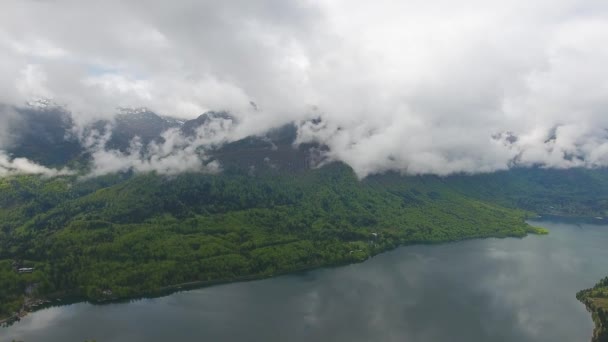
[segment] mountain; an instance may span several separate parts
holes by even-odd
[[[298,125],[288,124],[258,135],[224,144],[209,151],[210,157],[221,162],[223,170],[218,175],[195,172],[167,175],[129,171],[90,178],[73,175],[49,178],[23,174],[0,178],[0,317],[12,315],[18,309],[31,309],[25,302],[25,290],[34,287],[33,296],[43,299],[70,297],[93,301],[101,301],[164,293],[184,284],[197,285],[258,278],[315,267],[362,261],[378,253],[406,244],[433,243],[485,237],[522,237],[530,233],[544,234],[545,230],[526,224],[525,219],[536,213],[603,216],[608,214],[608,171],[603,169],[548,170],[539,168],[517,169],[482,175],[406,176],[391,172],[359,180],[348,165],[323,159],[328,147],[317,144],[295,145]],[[88,156],[81,145],[68,134],[71,123],[62,109],[21,109],[20,144],[15,144],[11,153],[45,163],[51,161],[60,165],[77,160],[86,165]],[[96,129],[113,129],[106,148],[127,149],[132,139],[138,136],[142,142],[161,141],[163,132],[171,128],[192,140],[239,123],[226,112],[208,112],[193,120],[182,122],[142,109],[122,113],[112,122],[97,122]],[[33,268],[32,273],[17,273],[20,268]],[[69,147],[47,146],[52,141]]]
[[[608,182],[602,169],[595,170],[576,168],[564,170],[558,170],[533,167],[527,168],[515,167],[509,170],[475,175],[453,175],[441,178],[446,185],[470,197],[512,208],[521,208],[541,213],[568,215],[604,216],[608,208]],[[298,125],[291,123],[272,129],[262,134],[248,137],[216,146],[206,151],[209,159],[218,161],[226,173],[244,173],[250,175],[258,175],[284,173],[303,174],[327,162],[325,154],[329,149],[325,146],[313,143],[296,145]],[[47,166],[61,167],[75,161],[86,166],[89,156],[85,148],[74,132],[72,119],[69,111],[49,100],[39,99],[23,107],[13,109],[16,114],[8,123],[11,141],[6,150],[12,157],[24,157]],[[110,138],[105,144],[105,149],[114,149],[126,152],[135,138],[144,146],[150,142],[163,143],[162,133],[172,128],[187,138],[194,139],[215,134],[222,130],[228,130],[239,124],[236,118],[224,111],[209,111],[192,120],[180,120],[155,113],[146,108],[118,108],[118,113],[113,121],[98,121],[85,128],[85,132],[90,132],[94,129],[104,134],[110,128]],[[516,139],[511,132],[505,132],[507,139]],[[315,123],[319,123],[321,119],[315,119]]]
[[[72,129],[74,125],[70,113],[63,108],[48,101],[41,101],[30,102],[28,106],[17,108],[5,108],[13,113],[6,121],[6,131],[10,133],[10,137],[6,151],[16,157],[25,157],[38,163],[50,166],[62,166],[81,155],[83,150],[78,138]]]
[[[134,138],[138,137],[142,144],[146,145],[153,141],[162,142],[161,134],[168,129],[178,127],[182,124],[177,120],[163,117],[145,108],[130,109],[124,108],[119,108],[119,114],[116,116],[110,140],[106,143],[106,148],[124,151],[128,150],[130,143]],[[100,126],[100,123],[95,124]]]
[[[236,123],[236,119],[228,113],[223,111],[220,112],[210,111],[201,115],[195,119],[190,120],[186,121],[181,125],[180,129],[182,133],[186,136],[192,137],[197,135],[197,130],[201,127],[209,126],[211,123],[216,122],[220,123],[227,122],[231,124]]]
[[[321,164],[326,160],[322,153],[328,149],[318,144],[300,144],[296,146],[297,128],[293,123],[273,129],[260,136],[253,136],[223,145],[211,154],[218,159],[226,170],[247,170],[252,173],[259,172],[283,172],[298,173],[305,172]]]
[[[308,144],[294,145],[297,135],[297,127],[293,122],[270,130],[258,136],[251,136],[216,147],[209,151],[210,158],[218,160],[225,170],[246,170],[251,172],[270,171],[302,172],[320,164],[324,161],[323,153],[327,148],[318,144]],[[13,158],[23,157],[47,166],[62,166],[76,160],[85,165],[89,156],[86,149],[74,132],[72,119],[68,111],[58,106],[15,108],[19,114],[18,120],[14,120],[10,131],[19,132],[12,140],[12,147],[7,150]],[[103,144],[105,149],[128,152],[132,143],[135,139],[145,147],[152,142],[160,144],[164,142],[163,133],[170,129],[177,129],[184,137],[193,139],[212,135],[239,123],[227,112],[207,112],[194,119],[185,121],[157,114],[145,108],[119,108],[118,113],[113,120],[101,120],[84,127],[84,137],[96,130],[100,136],[109,133],[109,139]]]

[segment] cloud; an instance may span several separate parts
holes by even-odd
[[[25,158],[17,158],[11,159],[5,152],[0,150],[0,177],[1,177],[19,174],[34,174],[51,177],[74,174],[74,172],[66,168],[60,169],[49,168],[33,162]]]
[[[5,147],[9,145],[13,139],[11,129],[18,117],[17,113],[11,107],[4,105],[0,105],[0,150]]]
[[[73,174],[68,168],[59,169],[49,168],[24,158],[14,158],[7,153],[5,149],[14,145],[15,135],[14,129],[19,126],[20,118],[19,113],[9,106],[4,105],[0,105],[0,177],[9,176],[19,174],[36,174],[50,177]]]
[[[0,33],[0,103],[19,104],[34,95],[51,96],[72,108],[77,125],[112,116],[117,106],[145,106],[163,114],[192,119],[208,109],[227,110],[237,116],[245,132],[258,132],[291,121],[322,117],[322,127],[301,127],[300,141],[320,141],[330,146],[329,157],[349,163],[360,176],[390,170],[413,173],[491,172],[516,165],[558,167],[608,165],[605,129],[608,125],[608,68],[604,68],[608,55],[608,3],[598,0],[480,1],[417,0],[395,1],[298,0],[167,1],[110,0],[93,4],[73,0],[39,1],[7,0],[0,15],[3,24]],[[106,160],[127,159],[136,168],[146,169],[151,157],[143,164],[138,164],[142,159],[98,151]],[[176,153],[160,157],[157,163],[180,160]],[[516,141],[500,140],[509,131]]]
[[[139,137],[132,139],[128,150],[124,152],[114,149],[107,149],[106,144],[112,135],[112,127],[107,127],[104,135],[97,130],[90,131],[84,140],[87,148],[91,153],[91,171],[86,177],[97,176],[112,173],[128,171],[141,172],[156,172],[160,174],[171,175],[186,172],[195,172],[216,173],[221,171],[221,163],[208,157],[208,152],[234,138],[230,138],[235,132],[232,119],[217,117],[213,117],[195,130],[193,135],[185,135],[180,128],[171,128],[162,133],[160,141],[153,141],[144,145]]]

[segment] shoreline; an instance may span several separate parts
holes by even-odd
[[[601,339],[600,335],[603,333],[605,334],[606,327],[605,325],[598,316],[598,311],[596,307],[590,301],[586,300],[578,300],[585,305],[586,309],[591,315],[592,320],[594,325],[591,342],[603,342],[607,340]]]
[[[608,341],[608,297],[605,296],[608,292],[608,277],[603,279],[593,287],[579,291],[576,295],[578,301],[585,305],[586,310],[591,314],[591,318],[594,324],[594,328],[591,341],[594,342],[603,342]]]
[[[535,226],[528,224],[529,226],[525,235],[521,236],[499,236],[465,237],[458,239],[437,242],[431,241],[400,244],[391,248],[372,253],[362,260],[348,261],[331,264],[321,264],[309,265],[293,269],[276,272],[272,274],[254,274],[227,279],[205,280],[192,281],[176,284],[164,286],[155,291],[122,297],[110,297],[98,299],[88,299],[82,296],[63,293],[57,293],[42,297],[33,298],[38,305],[32,306],[24,304],[18,313],[4,319],[0,318],[0,327],[6,327],[19,322],[23,317],[40,310],[51,307],[85,302],[94,305],[104,305],[109,304],[124,303],[136,300],[156,298],[167,296],[183,291],[188,291],[213,286],[240,282],[244,282],[260,280],[281,276],[300,273],[319,269],[340,267],[363,262],[375,256],[403,247],[422,245],[433,245],[446,244],[479,239],[486,239],[493,238],[497,239],[514,238],[523,238],[529,235],[546,235],[550,232],[544,228]]]

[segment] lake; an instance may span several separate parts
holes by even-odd
[[[470,341],[590,341],[593,327],[590,315],[575,297],[577,291],[591,286],[608,274],[608,224],[558,219],[545,219],[532,222],[550,229],[548,236],[530,236],[523,239],[484,239],[429,246],[406,246],[374,257],[363,263],[255,281],[222,285],[177,293],[165,297],[137,300],[127,303],[96,305],[82,303],[49,308],[31,314],[9,328],[0,328],[0,340],[60,342],[95,339],[99,342],[214,341]]]

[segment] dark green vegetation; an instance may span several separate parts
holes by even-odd
[[[589,311],[592,313],[592,317],[595,324],[595,328],[592,340],[594,342],[603,342],[608,341],[608,277],[606,277],[593,287],[593,288],[580,291],[576,294],[577,299],[584,303]]]
[[[265,276],[319,266],[361,261],[373,255],[401,244],[432,243],[479,237],[521,237],[534,229],[523,222],[526,212],[508,209],[467,197],[445,186],[444,180],[434,177],[400,177],[390,175],[359,181],[349,167],[333,164],[321,169],[295,174],[266,173],[263,177],[227,171],[221,175],[186,174],[170,177],[152,174],[135,176],[115,175],[81,181],[71,177],[44,179],[34,176],[23,176],[0,179],[0,314],[6,316],[21,307],[27,285],[36,284],[32,296],[47,297],[70,295],[95,300],[154,294],[166,287],[182,283],[225,281]],[[34,273],[17,274],[17,267],[34,267]]]
[[[450,185],[456,188],[464,194],[486,201],[490,201],[503,206],[521,208],[538,213],[562,216],[576,216],[581,217],[608,216],[608,172],[603,169],[582,169],[578,168],[568,169],[515,168],[510,170],[472,176],[451,176],[446,180]]]
[[[94,301],[158,294],[177,285],[195,282],[200,284],[257,278],[314,267],[363,261],[368,257],[403,244],[434,243],[484,237],[522,237],[531,232],[546,233],[541,229],[531,227],[523,221],[531,212],[515,208],[538,209],[539,205],[558,206],[569,213],[603,213],[608,191],[600,180],[604,170],[581,170],[559,171],[533,170],[526,172],[505,173],[509,182],[495,186],[496,179],[491,175],[440,178],[434,176],[404,177],[394,174],[375,176],[359,181],[348,166],[334,163],[320,169],[297,172],[264,172],[254,175],[229,169],[219,175],[185,174],[176,176],[142,175],[114,175],[85,180],[69,177],[46,179],[34,176],[22,176],[0,179],[0,317],[5,317],[20,308],[23,302],[31,299],[73,296]],[[582,179],[576,191],[554,187],[559,181],[544,183],[543,171],[554,177]],[[591,205],[581,193],[592,189],[598,200]],[[18,267],[35,267],[32,273],[17,274]],[[541,197],[558,194],[554,203],[549,196],[541,203]]]
[[[362,261],[375,254],[405,244],[435,243],[485,237],[522,237],[529,233],[546,234],[546,230],[530,226],[523,220],[533,213],[567,216],[608,216],[608,172],[604,169],[552,170],[532,167],[472,176],[468,175],[405,177],[391,173],[358,181],[350,167],[336,163],[314,170],[310,168],[323,160],[328,147],[315,143],[296,145],[298,126],[292,123],[271,130],[260,136],[252,136],[211,148],[207,157],[218,162],[224,170],[220,175],[186,174],[175,176],[120,174],[85,180],[75,176],[46,179],[35,176],[0,177],[0,321],[18,311],[32,309],[43,299],[73,297],[79,300],[101,301],[164,293],[182,286],[198,286],[220,282],[251,279],[316,267]],[[87,175],[92,166],[89,149],[74,135],[72,115],[61,107],[51,106],[45,109],[13,108],[19,113],[10,120],[7,130],[15,135],[5,151],[12,157],[23,157],[47,166],[67,167]],[[85,132],[112,133],[103,148],[127,151],[136,136],[144,143],[165,141],[161,133],[170,128],[178,129],[186,137],[197,135],[202,127],[218,129],[220,122],[237,125],[238,121],[225,112],[207,112],[195,119],[183,122],[146,111],[118,115],[114,122],[100,121],[84,128]],[[582,291],[580,296],[594,314],[596,324],[605,318],[602,289]],[[322,122],[319,117],[309,122],[316,126]]]

